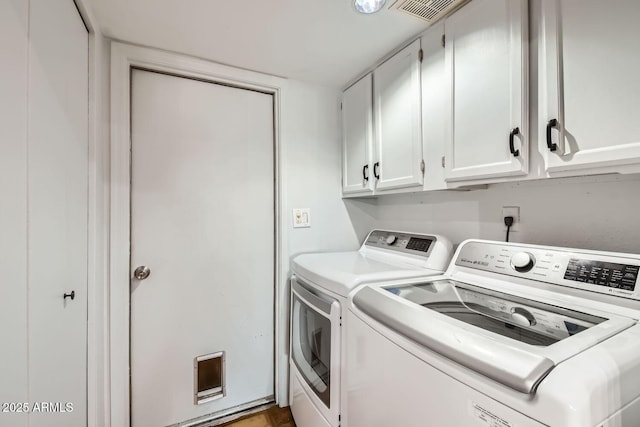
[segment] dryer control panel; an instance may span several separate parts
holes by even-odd
[[[609,295],[640,300],[640,255],[623,254],[519,244],[471,240],[463,243],[458,250],[455,260],[456,266],[487,271],[499,274],[522,277],[542,282],[596,292]]]
[[[382,230],[373,230],[368,236],[365,242],[366,246],[386,249],[405,253],[409,253],[420,256],[428,257],[434,244],[437,239],[435,236]]]

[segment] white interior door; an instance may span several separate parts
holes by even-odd
[[[274,399],[274,138],[273,96],[269,94],[135,69],[132,76],[131,267],[131,272],[143,264],[151,270],[147,279],[131,281],[131,349],[132,423],[133,427],[164,426],[204,416],[263,399]],[[198,405],[194,402],[194,359],[199,356],[225,351],[224,397]]]

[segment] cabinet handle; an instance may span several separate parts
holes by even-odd
[[[363,179],[365,183],[368,182],[369,179],[368,172],[369,165],[367,164],[365,165],[364,165],[362,170],[363,178]]]
[[[73,290],[69,293],[64,293],[63,295],[63,299],[66,300],[67,298],[71,298],[69,299],[74,300],[75,298],[75,290]]]
[[[375,162],[374,165],[373,170],[374,176],[376,179],[380,179],[379,170],[379,162]]]
[[[552,129],[556,127],[558,124],[557,119],[552,119],[547,123],[546,128],[546,140],[548,149],[553,152],[557,150],[557,144],[552,142]]]
[[[518,157],[520,153],[519,149],[515,149],[514,144],[514,137],[519,134],[520,134],[519,128],[517,127],[513,129],[512,129],[510,133],[509,140],[509,146],[511,154],[515,157]]]

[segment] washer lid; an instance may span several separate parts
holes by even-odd
[[[295,257],[292,263],[292,269],[295,274],[300,276],[307,281],[342,296],[346,297],[351,290],[363,283],[402,279],[441,274],[441,271],[424,268],[406,262],[404,258],[399,256],[394,257],[387,255],[383,257],[370,253],[366,254],[359,251],[347,252],[303,254]]]
[[[379,287],[364,286],[353,295],[353,304],[363,312],[386,326],[428,348],[466,367],[523,393],[534,393],[538,384],[555,366],[635,324],[636,320],[598,311],[584,313],[553,305],[446,279],[410,285]]]

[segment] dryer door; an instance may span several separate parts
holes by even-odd
[[[320,297],[310,289],[301,285],[295,278],[292,282],[291,343],[291,358],[297,369],[309,388],[317,398],[317,406],[324,410],[328,411],[332,409],[332,403],[337,402],[339,382],[337,378],[337,365],[339,361],[339,345],[340,307],[337,301],[325,296]]]

